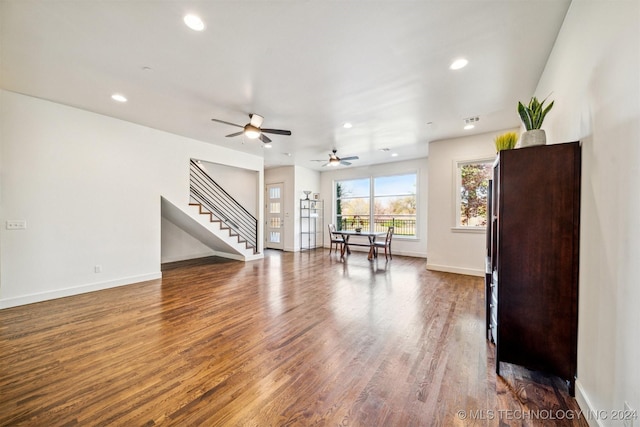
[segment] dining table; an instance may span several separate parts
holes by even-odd
[[[371,262],[375,255],[375,241],[377,237],[385,236],[387,232],[366,231],[344,230],[336,230],[331,233],[335,236],[342,237],[344,242],[341,251],[341,258],[346,254],[351,254],[350,246],[369,246],[368,258]],[[351,236],[367,237],[368,241],[366,243],[362,242],[350,242]]]

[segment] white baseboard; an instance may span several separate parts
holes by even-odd
[[[597,414],[596,409],[592,405],[580,381],[576,379],[575,386],[576,391],[575,398],[582,412],[583,416],[586,420],[590,427],[604,427],[599,418],[593,415]]]
[[[152,280],[159,279],[163,276],[161,272],[155,272],[146,274],[126,277],[111,281],[101,282],[39,293],[4,299],[0,299],[0,309],[8,308],[60,298],[91,292],[142,282]]]
[[[446,272],[473,276],[484,277],[484,269],[474,269],[466,268],[451,266],[438,265],[429,263],[427,263],[427,270]]]
[[[393,255],[406,256],[411,257],[422,258],[426,259],[427,258],[427,254],[423,252],[403,251],[397,251],[393,250]]]

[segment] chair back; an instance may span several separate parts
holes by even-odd
[[[385,241],[387,244],[391,242],[393,234],[394,234],[394,226],[389,226],[388,229],[386,236]]]
[[[329,223],[331,224],[328,224],[329,233],[331,234],[336,231],[336,229],[335,224]]]

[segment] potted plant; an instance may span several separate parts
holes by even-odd
[[[520,102],[518,102],[518,112],[526,130],[522,135],[520,145],[523,147],[534,145],[544,145],[546,142],[546,136],[545,131],[541,129],[544,118],[554,105],[554,101],[548,104],[545,109],[544,105],[548,97],[541,102],[534,96],[531,99],[527,107]]]
[[[518,136],[516,132],[507,132],[498,136],[494,140],[495,146],[497,152],[504,150],[513,149],[516,145],[518,140]]]
[[[363,220],[357,215],[355,215],[352,220],[352,221],[351,225],[354,226],[355,224],[355,231],[358,233],[362,231],[362,227],[364,224]]]

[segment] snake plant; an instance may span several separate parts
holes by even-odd
[[[523,123],[527,131],[535,129],[540,129],[546,114],[550,111],[554,104],[553,100],[547,107],[543,109],[544,104],[548,98],[545,98],[541,103],[534,95],[531,99],[528,106],[523,105],[521,102],[518,102],[518,112]]]

